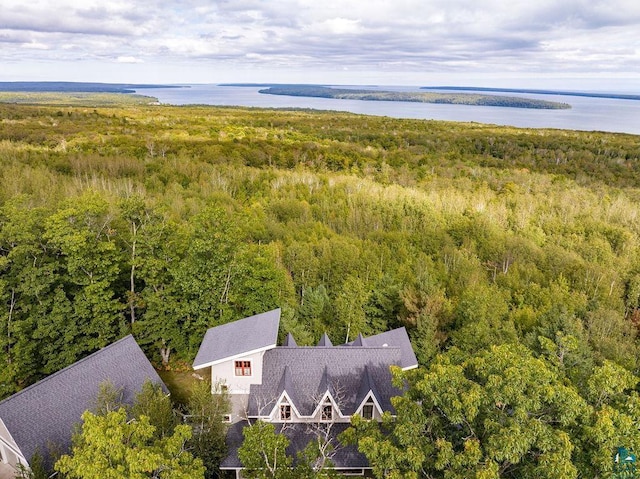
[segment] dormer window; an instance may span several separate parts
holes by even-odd
[[[251,361],[246,360],[243,360],[239,361],[235,361],[235,376],[251,376]]]
[[[368,420],[372,420],[373,419],[374,409],[374,404],[371,398],[369,398],[362,408],[362,412],[361,414],[363,418],[364,419]]]
[[[333,407],[330,400],[328,398],[323,405],[321,415],[321,420],[324,421],[329,421],[333,420]]]
[[[331,421],[333,418],[333,407],[330,405],[324,405],[322,411],[322,420],[325,421]]]
[[[288,421],[291,420],[291,405],[287,404],[281,404],[280,407],[280,420],[284,421]]]

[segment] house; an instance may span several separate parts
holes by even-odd
[[[131,404],[136,394],[147,380],[160,384],[166,389],[160,378],[132,336],[130,335],[49,376],[0,402],[0,478],[13,477],[18,463],[28,467],[33,455],[39,452],[48,468],[53,466],[52,447],[56,452],[65,453],[69,451],[75,425],[80,423],[83,412],[94,408],[100,385],[108,381],[121,391],[123,403]]]
[[[289,453],[294,455],[320,434],[325,441],[330,441],[331,463],[340,472],[363,476],[370,469],[366,460],[354,447],[338,447],[337,436],[348,427],[352,415],[357,414],[371,420],[379,420],[385,411],[394,412],[390,399],[401,393],[392,384],[390,366],[396,366],[405,370],[417,367],[417,360],[404,327],[369,337],[359,336],[351,343],[334,346],[325,333],[315,347],[300,347],[289,333],[281,346],[277,345],[280,311],[278,309],[209,329],[206,333],[192,367],[210,376],[214,387],[222,387],[228,392],[232,406],[228,436],[229,454],[222,464],[221,469],[235,471],[238,478],[242,467],[236,452],[241,443],[243,427],[258,419],[276,424],[276,429],[286,434],[290,441]]]

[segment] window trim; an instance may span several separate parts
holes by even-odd
[[[334,419],[334,410],[333,406],[330,401],[323,403],[321,410],[321,421],[328,422],[333,421]]]
[[[252,377],[252,360],[234,360],[234,373],[235,377]]]
[[[361,409],[361,415],[363,419],[368,420],[373,420],[374,418],[374,413],[375,405],[372,400],[371,402],[364,403]],[[370,414],[365,414],[365,408],[370,409]]]
[[[292,417],[292,409],[291,404],[282,402],[280,405],[279,410],[279,415],[280,421],[291,421]]]

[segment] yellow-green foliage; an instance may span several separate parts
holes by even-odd
[[[227,272],[220,270],[220,295],[210,302],[235,302],[234,313],[212,312],[210,318],[189,319],[189,324],[207,324],[247,312],[243,300],[266,307],[269,302],[248,293],[264,274],[274,282],[268,297],[286,301],[295,318],[303,305],[305,292],[325,287],[328,300],[311,324],[299,326],[315,335],[326,329],[339,338],[362,331],[369,332],[404,323],[444,346],[453,341],[471,347],[480,342],[518,337],[532,345],[539,333],[555,341],[557,331],[579,337],[591,361],[609,357],[631,367],[635,364],[635,330],[629,321],[640,314],[638,246],[639,144],[635,136],[548,130],[532,130],[414,120],[400,120],[338,113],[203,107],[69,107],[1,105],[0,110],[0,200],[4,207],[19,197],[19,209],[44,208],[43,216],[64,215],[65,203],[87,203],[89,190],[108,205],[105,220],[114,233],[103,237],[115,245],[96,245],[96,251],[121,251],[107,263],[121,272],[111,298],[130,310],[125,274],[139,258],[130,254],[130,225],[120,217],[120,198],[141,197],[154,225],[161,224],[180,254],[203,254],[186,248],[199,226],[193,220],[213,205],[233,227],[229,231],[239,249],[228,253],[236,290],[224,292]],[[136,298],[135,307],[141,320],[149,317],[155,299]],[[193,337],[176,352],[188,357],[200,338]],[[134,297],[148,293],[152,279],[141,278]],[[155,291],[167,291],[165,283],[177,270],[155,279]],[[4,233],[2,249],[8,256],[14,246]],[[40,235],[53,239],[52,221]],[[5,231],[15,211],[2,216]],[[358,285],[349,297],[343,284]],[[133,273],[152,274],[135,264]],[[240,273],[257,278],[240,282]],[[495,331],[494,324],[506,325],[503,331]],[[197,313],[187,307],[183,317]],[[567,304],[558,306],[558,293]]]
[[[116,106],[133,105],[146,105],[158,103],[157,99],[149,96],[134,94],[110,93],[99,93],[77,92],[70,93],[46,92],[0,92],[0,103],[29,104],[62,105],[85,106],[105,106],[112,105]]]
[[[398,444],[381,442],[375,434],[364,440],[374,454],[393,456],[398,449],[408,453],[377,469],[381,476],[398,465],[398,477],[409,477],[430,461],[434,478],[448,470],[451,477],[546,477],[559,467],[563,477],[593,477],[610,472],[609,454],[613,443],[636,448],[638,399],[629,386],[637,383],[640,312],[640,143],[637,136],[604,133],[522,129],[317,112],[204,107],[130,106],[107,107],[0,105],[0,396],[6,396],[131,331],[157,364],[193,358],[206,328],[277,307],[283,307],[283,324],[301,344],[314,343],[325,330],[335,342],[406,325],[419,360],[450,393],[457,419],[478,422],[476,437],[462,424],[439,418],[446,435],[418,445],[409,442],[425,432],[408,426],[424,424],[424,412],[410,409]],[[517,392],[518,404],[499,398],[511,392],[498,378],[513,373],[515,384],[547,389]],[[503,356],[521,361],[527,370],[510,370],[506,361],[494,375],[488,368]],[[457,374],[459,387],[440,374],[438,368]],[[596,390],[602,383],[610,389],[603,398]],[[583,417],[571,416],[574,403]],[[466,403],[454,403],[462,390]]]

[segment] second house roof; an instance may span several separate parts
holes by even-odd
[[[213,365],[224,360],[256,351],[265,350],[276,346],[281,311],[279,308],[274,310],[208,329],[194,361],[193,368],[198,369]]]

